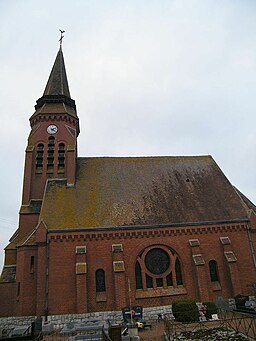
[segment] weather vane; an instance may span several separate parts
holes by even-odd
[[[63,33],[65,33],[65,31],[60,29],[58,30],[61,32],[61,36],[59,40],[60,44],[60,47],[62,47],[62,40],[64,36]]]

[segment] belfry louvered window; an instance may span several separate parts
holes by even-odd
[[[47,172],[53,172],[54,166],[54,152],[55,142],[55,138],[52,136],[50,136],[48,140],[48,144],[47,161]]]
[[[36,171],[37,173],[41,173],[43,168],[43,159],[44,149],[44,145],[41,143],[37,145],[36,154]]]
[[[65,164],[65,145],[64,143],[60,143],[58,146],[58,172],[60,173],[64,172]]]

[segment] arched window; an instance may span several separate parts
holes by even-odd
[[[53,136],[50,136],[48,140],[48,144],[47,161],[47,172],[53,172],[54,166],[54,155],[55,139]]]
[[[160,287],[162,288],[175,287],[183,284],[182,277],[181,263],[178,257],[171,248],[161,245],[157,245],[148,247],[144,250],[141,253],[137,258],[135,268],[136,289],[148,289],[153,288],[155,289]]]
[[[139,263],[137,260],[135,267],[135,271],[136,285],[136,289],[141,289],[143,288],[142,283],[142,277],[141,268]]]
[[[36,171],[37,173],[41,173],[43,168],[43,159],[44,149],[44,145],[41,143],[37,145],[36,154]]]
[[[58,146],[58,171],[59,173],[64,172],[65,164],[65,145],[64,143],[60,143]]]
[[[218,275],[217,262],[214,260],[210,260],[209,263],[209,268],[211,280],[211,282],[218,282],[219,280]]]
[[[177,257],[175,263],[175,267],[176,279],[177,285],[182,285],[183,283],[182,277],[181,266],[180,261]]]
[[[96,292],[104,292],[106,291],[105,280],[105,273],[103,269],[98,269],[98,271],[97,269],[95,273],[96,287]]]

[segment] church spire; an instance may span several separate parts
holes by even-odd
[[[58,52],[53,66],[46,86],[42,97],[37,100],[35,108],[37,109],[41,107],[46,103],[64,103],[70,106],[76,110],[75,101],[71,99],[69,89],[64,60],[61,44]]]
[[[52,69],[43,95],[62,95],[66,96],[70,98],[70,94],[69,89],[66,72],[65,68],[64,59],[62,51],[60,46],[60,48],[58,52]]]

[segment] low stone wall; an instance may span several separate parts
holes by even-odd
[[[48,321],[54,325],[54,329],[59,329],[63,327],[66,323],[71,322],[79,323],[84,322],[88,322],[92,320],[99,320],[103,322],[109,319],[113,323],[122,323],[122,311],[106,311],[104,312],[97,312],[80,314],[54,315],[48,316]],[[9,329],[14,327],[21,326],[29,325],[35,320],[36,316],[26,316],[24,317],[10,317],[0,318],[0,329],[6,328]],[[157,307],[143,308],[143,319],[150,321],[156,321],[159,314],[163,315],[171,313],[171,305],[167,306]]]
[[[20,326],[24,326],[29,325],[34,321],[36,317],[34,316],[25,316],[21,317],[6,317],[0,318],[0,329],[10,329],[14,327]]]

